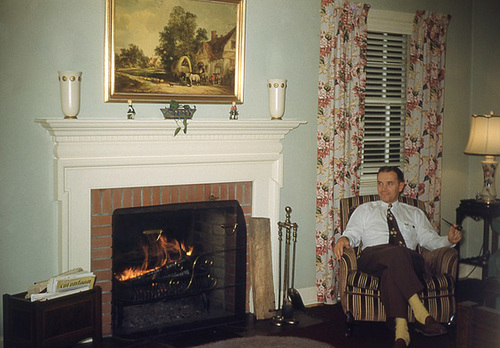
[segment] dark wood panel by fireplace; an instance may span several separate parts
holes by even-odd
[[[113,252],[112,271],[113,275],[112,308],[113,335],[127,338],[148,336],[210,327],[226,323],[243,321],[245,317],[246,297],[246,225],[244,215],[238,201],[215,201],[211,202],[183,203],[134,208],[116,209],[113,214]]]

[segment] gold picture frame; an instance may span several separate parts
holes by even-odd
[[[173,99],[180,102],[227,104],[243,102],[245,16],[245,0],[154,0],[144,1],[122,0],[106,0],[105,67],[105,102],[125,102],[129,100],[146,103],[166,103]]]

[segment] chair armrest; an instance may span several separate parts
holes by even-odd
[[[339,284],[338,282],[339,295],[343,308],[345,304],[345,299],[346,295],[345,294],[348,275],[351,271],[357,270],[357,260],[356,253],[354,248],[347,248],[349,249],[344,249],[344,253],[339,262]]]
[[[357,248],[351,248],[353,247],[345,249],[342,257],[340,261],[340,268],[345,267],[347,271],[348,272],[357,270]]]
[[[427,268],[431,274],[447,274],[451,276],[456,280],[457,275],[458,263],[458,251],[454,248],[448,247],[444,247],[431,251],[422,248],[422,255]]]

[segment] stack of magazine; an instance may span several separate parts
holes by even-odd
[[[36,301],[47,300],[69,295],[88,290],[93,289],[95,283],[96,277],[93,272],[85,271],[79,267],[52,277],[46,280],[38,282],[28,288],[26,299],[30,299],[32,301]]]

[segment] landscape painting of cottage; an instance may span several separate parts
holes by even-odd
[[[129,100],[136,102],[167,103],[171,100],[200,103],[241,103],[243,99],[244,31],[245,0],[106,0],[105,77],[105,102],[125,102]]]

